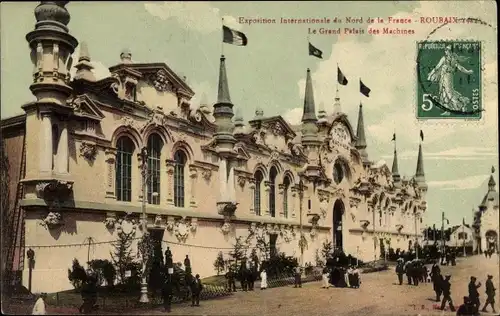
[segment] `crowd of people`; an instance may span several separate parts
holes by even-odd
[[[395,270],[398,277],[399,286],[403,284],[403,277],[406,273],[407,279],[407,284],[416,286],[420,283],[432,282],[434,291],[436,295],[436,302],[441,302],[440,309],[444,310],[447,304],[452,312],[456,311],[451,294],[451,275],[442,275],[439,263],[446,265],[450,263],[455,266],[455,259],[453,255],[449,254],[440,261],[434,260],[430,273],[422,261],[417,259],[409,260],[405,262],[404,258],[398,258]],[[464,302],[457,311],[457,315],[463,316],[468,315],[478,315],[480,307],[480,295],[478,290],[482,285],[480,282],[476,284],[477,278],[472,275],[468,288],[468,296],[464,297]],[[494,305],[495,301],[495,288],[492,280],[493,276],[488,274],[485,289],[487,297],[484,307],[481,312],[486,312],[489,304],[495,314],[496,313]]]

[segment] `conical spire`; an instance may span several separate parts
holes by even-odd
[[[83,79],[89,81],[96,81],[95,76],[92,70],[94,68],[91,63],[91,59],[86,42],[81,41],[80,46],[80,50],[79,54],[78,63],[74,66],[77,70],[75,75],[75,79]]]
[[[208,105],[208,102],[206,93],[202,93],[200,100],[200,103],[199,108],[201,112],[205,114],[209,114],[211,111]]]
[[[308,67],[307,71],[305,91],[304,100],[303,113],[302,122],[316,122],[317,120],[315,109],[314,96],[311,76],[310,71]]]
[[[394,151],[394,155],[392,167],[392,173],[393,181],[395,182],[399,182],[401,178],[399,172],[398,168],[397,151],[395,147]]]
[[[341,111],[341,106],[338,87],[337,85],[335,100],[334,105],[334,113],[340,113]]]
[[[422,145],[420,142],[419,147],[418,155],[416,171],[415,175],[415,179],[417,183],[420,187],[426,187],[425,180],[425,176],[423,162],[423,158]]]
[[[491,191],[495,191],[496,182],[495,181],[493,175],[495,171],[494,167],[492,166],[490,178],[488,182],[488,190]]]
[[[357,138],[355,146],[358,150],[359,151],[363,161],[366,162],[368,159],[368,155],[366,151],[366,146],[367,148],[365,133],[364,125],[364,121],[362,109],[362,104],[360,103],[359,107],[358,120],[357,131],[357,135],[356,133]]]
[[[218,89],[218,96],[217,103],[220,104],[231,104],[232,107],[232,105],[229,92],[228,81],[227,79],[225,63],[225,59],[224,55],[221,55],[220,60],[219,80]]]
[[[231,119],[234,115],[233,110],[233,105],[230,98],[228,83],[226,72],[225,59],[224,55],[221,55],[220,60],[218,95],[217,101],[214,105],[214,111],[213,115],[215,119],[215,123],[217,126],[215,137],[220,147],[228,147],[227,149],[231,148],[235,141],[233,136],[234,124]],[[228,146],[220,146],[224,144]]]
[[[416,175],[417,177],[422,176],[420,177],[425,177],[423,162],[423,160],[422,145],[420,144],[419,143],[418,160],[417,159]]]
[[[244,125],[244,122],[240,107],[236,111],[235,120],[234,118],[235,126],[236,127],[240,127]]]

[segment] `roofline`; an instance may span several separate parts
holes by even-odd
[[[11,127],[18,125],[24,125],[25,123],[26,115],[25,113],[9,117],[1,120],[0,122],[0,126],[2,130],[3,129]]]

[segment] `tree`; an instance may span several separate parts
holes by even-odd
[[[231,256],[234,261],[236,266],[238,266],[238,262],[242,260],[245,256],[246,252],[246,246],[242,240],[242,236],[236,238],[235,243],[233,246],[233,250],[228,254]]]
[[[72,265],[72,269],[68,269],[68,278],[71,283],[75,289],[80,289],[82,285],[86,280],[87,279],[87,275],[85,269],[80,265],[79,261],[75,258],[74,257]]]
[[[121,283],[124,283],[125,279],[125,274],[128,266],[130,266],[133,262],[133,258],[131,246],[132,246],[132,242],[135,232],[126,233],[122,232],[118,235],[118,239],[113,245],[114,249],[114,253],[111,253],[113,264],[115,266]]]
[[[217,275],[221,275],[219,274],[224,271],[225,265],[224,257],[222,252],[219,252],[217,257],[214,263],[214,267],[216,270],[217,271]]]

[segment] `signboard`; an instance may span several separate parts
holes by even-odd
[[[334,148],[338,148],[339,147],[349,151],[350,148],[351,138],[348,130],[345,125],[339,122],[338,122],[333,125],[331,132],[331,134],[330,147]]]
[[[125,277],[131,277],[132,276],[131,271],[132,270],[126,270],[125,273]]]
[[[173,274],[174,270],[173,268],[168,268],[168,274]]]

